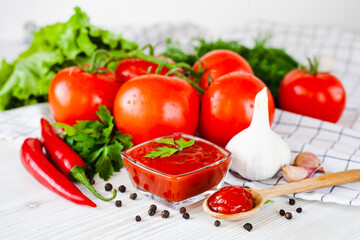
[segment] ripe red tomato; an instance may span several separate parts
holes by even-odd
[[[197,127],[199,116],[199,99],[196,90],[187,82],[180,78],[152,74],[135,77],[124,83],[117,93],[114,103],[114,115],[116,123],[118,129],[133,136],[132,140],[136,144],[158,137],[176,132],[181,132],[190,134],[194,134]]]
[[[116,81],[114,73],[110,71],[102,74],[94,74],[82,71],[80,67],[68,67],[57,73],[50,85],[48,98],[51,112],[55,120],[55,121],[65,123],[71,125],[75,124],[77,120],[94,120],[98,119],[96,112],[100,104],[105,105],[110,111],[112,108],[114,99],[117,91],[122,84]]]
[[[120,61],[115,71],[117,80],[121,82],[125,82],[134,77],[143,75],[147,74],[149,68],[151,67],[150,73],[154,74],[155,73],[157,68],[158,68],[158,64],[157,64],[150,62],[137,58],[130,58],[132,59],[127,59]],[[163,67],[160,72],[160,75],[164,75],[170,71],[167,67]],[[166,58],[166,60],[170,63],[174,63],[171,58]],[[157,58],[162,58],[162,56],[157,56]]]
[[[334,123],[338,121],[345,107],[346,97],[344,88],[340,81],[334,76],[328,73],[309,74],[308,70],[296,69],[290,72],[284,77],[279,90],[279,99],[280,107],[285,110],[296,113],[327,121]]]
[[[222,76],[228,73],[236,71],[243,71],[248,73],[253,74],[251,67],[247,61],[243,57],[233,51],[220,49],[218,50],[214,50],[209,52],[200,58],[200,62],[202,63],[202,69],[206,69],[200,83],[200,87],[206,90],[213,81]],[[197,71],[199,70],[199,60],[194,64],[193,69]]]
[[[232,137],[249,126],[251,122],[254,109],[255,95],[266,86],[262,81],[253,75],[243,72],[232,72],[219,78],[209,86],[208,90],[204,95],[202,101],[199,130],[202,137],[220,145],[225,146]],[[273,98],[269,90],[268,92],[269,121],[271,125],[274,116],[275,106]]]

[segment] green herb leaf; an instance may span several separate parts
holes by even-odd
[[[0,111],[13,108],[47,101],[49,86],[56,73],[66,67],[80,63],[87,63],[94,52],[99,49],[104,49],[108,51],[112,57],[122,55],[130,51],[138,49],[138,45],[134,42],[127,41],[119,35],[113,34],[108,31],[97,28],[91,25],[89,17],[76,6],[75,13],[67,22],[46,26],[35,32],[31,46],[16,59],[12,64],[2,61],[0,69]],[[116,62],[111,67],[116,67]]]
[[[147,157],[162,157],[166,157],[170,156],[178,151],[180,151],[179,150],[175,148],[163,147],[159,147],[152,151],[148,154],[143,157]]]
[[[270,203],[275,201],[272,200],[268,200],[263,203],[265,204]]]
[[[173,138],[163,138],[161,139],[155,140],[155,142],[166,144],[175,145],[174,140]]]
[[[185,148],[192,146],[195,142],[195,141],[196,140],[192,139],[188,141],[187,141],[183,138],[179,138],[181,139],[175,140],[175,141],[178,146],[180,150],[180,151],[184,149]]]
[[[160,147],[159,147],[152,151],[148,154],[143,157],[154,157],[152,158],[159,157],[166,157],[170,156],[175,153],[179,151],[181,151],[185,148],[192,146],[195,142],[194,138],[188,141],[187,141],[183,138],[181,138],[177,140],[174,141],[174,138],[164,138],[156,140],[155,141],[155,142],[172,145],[176,146],[178,148]]]
[[[111,160],[109,157],[106,153],[105,151],[97,160],[95,166],[95,172],[98,173],[99,173],[100,178],[104,179],[105,181],[109,179],[112,175],[114,171],[114,166],[113,168]]]
[[[110,178],[114,171],[119,171],[123,166],[121,154],[122,151],[133,146],[131,139],[131,135],[123,134],[115,128],[115,122],[108,109],[104,105],[99,105],[99,111],[96,112],[99,117],[100,121],[78,121],[75,125],[71,126],[61,123],[53,123],[54,126],[64,129],[63,136],[64,134],[64,139],[70,147],[82,157],[85,162],[87,168],[94,173],[99,173],[99,175],[102,179],[107,180]]]

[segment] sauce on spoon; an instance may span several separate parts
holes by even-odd
[[[222,188],[218,191],[209,197],[208,202],[209,209],[214,212],[225,214],[232,214],[249,211],[254,208],[254,200],[252,194],[248,191],[242,187],[238,186],[227,186]]]

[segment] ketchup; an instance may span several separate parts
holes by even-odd
[[[232,214],[249,211],[254,207],[254,201],[251,193],[242,187],[236,186],[227,186],[222,188],[217,192],[212,195],[208,200],[208,205],[211,210],[212,211],[224,214]]]
[[[205,142],[196,140],[194,144],[190,147],[184,149],[168,157],[164,157],[150,158],[144,156],[159,147],[173,147],[172,145],[151,141],[132,151],[128,155],[137,160],[140,163],[151,168],[167,174],[175,175],[179,175],[197,170],[204,167],[216,162],[221,159],[225,157],[225,154],[223,153],[217,148]],[[191,140],[178,134],[174,136],[174,141],[182,137],[187,141]]]
[[[174,147],[174,146],[154,141],[150,141],[127,150],[123,154],[123,162],[132,181],[137,187],[143,191],[149,192],[161,198],[174,202],[182,201],[194,197],[218,186],[225,176],[229,168],[231,160],[230,152],[204,140],[196,138],[194,144],[181,150],[167,157],[144,157],[149,153],[159,147]],[[174,138],[174,140],[183,138],[187,141],[191,139],[191,136],[180,133],[176,133],[163,138]]]

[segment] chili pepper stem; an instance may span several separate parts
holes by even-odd
[[[69,173],[69,176],[73,178],[78,181],[84,185],[98,198],[104,201],[109,201],[115,198],[117,194],[117,193],[116,189],[113,189],[112,193],[113,193],[112,197],[108,198],[106,198],[100,195],[90,183],[86,177],[84,168],[80,166],[74,166]]]

